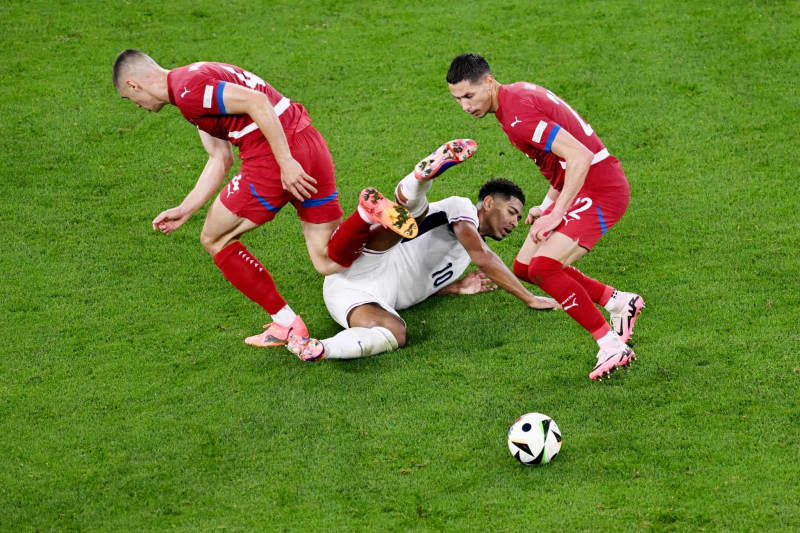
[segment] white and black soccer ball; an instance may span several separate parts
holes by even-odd
[[[560,451],[562,440],[561,432],[553,419],[546,415],[539,413],[527,413],[518,418],[510,428],[508,434],[508,445],[511,455],[520,462],[527,465],[538,464],[545,464],[553,460]]]

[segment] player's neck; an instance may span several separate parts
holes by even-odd
[[[484,219],[485,209],[483,205],[483,201],[479,201],[476,205],[478,217],[478,233],[482,238],[486,236],[484,229],[485,228]]]
[[[170,72],[160,67],[158,70],[154,70],[148,77],[148,88],[150,93],[164,103],[169,104],[170,102],[169,97],[167,75]]]
[[[491,97],[491,106],[488,112],[491,113],[496,113],[499,106],[498,95],[499,93],[500,83],[493,79],[492,78]]]

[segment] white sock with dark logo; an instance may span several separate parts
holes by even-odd
[[[322,340],[326,351],[325,359],[352,359],[365,357],[398,349],[398,343],[391,331],[382,327],[365,328],[361,327],[354,327],[343,330],[333,337]]]

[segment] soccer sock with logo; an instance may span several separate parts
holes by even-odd
[[[412,172],[400,181],[395,190],[395,197],[400,201],[400,192],[406,198],[405,202],[401,202],[409,211],[413,217],[419,217],[423,215],[428,207],[428,203],[426,195],[432,186],[434,180],[418,180]]]
[[[222,272],[223,276],[243,294],[261,306],[265,311],[271,315],[277,314],[287,304],[279,292],[269,272],[247,249],[240,241],[234,241],[219,252],[213,258],[215,263]]]
[[[348,267],[360,256],[369,237],[371,224],[366,216],[361,213],[360,205],[354,212],[339,225],[333,233],[328,244],[328,256],[335,262],[343,266]]]
[[[610,327],[594,304],[583,286],[564,271],[563,263],[551,258],[538,256],[532,259],[529,265],[528,275],[532,282],[539,286],[543,291],[555,299],[562,307],[564,311],[590,333],[597,340],[610,331]]]
[[[587,276],[573,266],[568,266],[564,268],[564,272],[581,284],[588,294],[592,301],[600,305],[606,305],[613,294],[615,290],[613,287],[606,285],[599,281]]]
[[[354,327],[343,330],[333,337],[320,341],[324,344],[326,353],[325,358],[332,359],[351,359],[364,357],[394,350],[398,348],[398,343],[391,331],[382,327],[365,328],[361,327]]]

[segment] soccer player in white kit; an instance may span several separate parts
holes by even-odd
[[[434,294],[473,294],[501,287],[534,309],[556,309],[559,305],[550,298],[537,297],[529,292],[503,262],[484,242],[485,237],[500,241],[516,228],[522,217],[525,198],[521,188],[507,179],[493,179],[484,184],[479,191],[477,205],[466,197],[453,196],[429,204],[426,198],[434,179],[450,166],[467,159],[478,148],[473,140],[459,139],[445,144],[419,163],[398,185],[395,191],[396,202],[406,206],[419,225],[418,237],[409,240],[377,227],[362,255],[346,271],[326,276],[323,288],[324,301],[333,319],[345,329],[333,337],[321,340],[290,335],[288,349],[305,361],[358,358],[394,350],[406,344],[406,323],[397,312],[421,302]],[[459,280],[471,262],[479,268]]]

